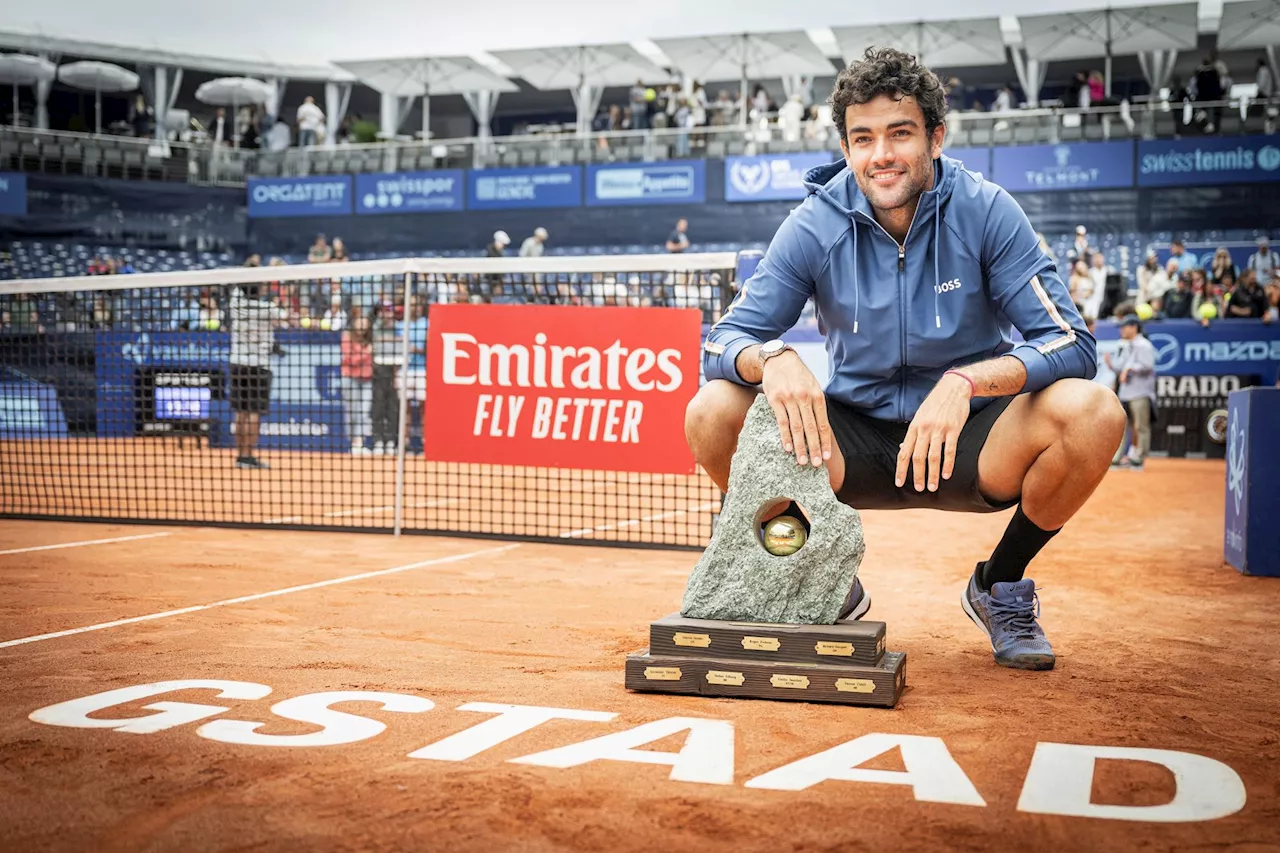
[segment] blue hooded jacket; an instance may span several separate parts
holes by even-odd
[[[736,370],[736,359],[744,348],[780,336],[795,323],[809,297],[815,302],[820,330],[826,335],[830,372],[827,395],[881,420],[908,422],[946,370],[1010,353],[1022,361],[1028,373],[1024,391],[1037,391],[1066,376],[1092,379],[1096,372],[1096,346],[1051,260],[1043,250],[1024,212],[1005,190],[964,169],[960,162],[942,155],[935,163],[935,187],[923,193],[902,247],[875,220],[872,209],[843,161],[811,169],[804,177],[809,194],[780,227],[759,266],[708,335],[702,355],[705,377],[746,384]],[[975,397],[971,406],[976,412],[991,400]],[[1011,334],[1015,326],[1026,341],[1015,346]]]

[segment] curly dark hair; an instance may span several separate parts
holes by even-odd
[[[832,109],[832,117],[842,142],[846,140],[845,114],[848,106],[864,104],[881,95],[888,95],[897,100],[907,96],[915,97],[923,113],[926,132],[931,134],[944,121],[947,110],[946,94],[941,81],[936,74],[918,62],[915,56],[893,48],[883,47],[869,47],[862,58],[851,62],[838,75],[828,103]]]

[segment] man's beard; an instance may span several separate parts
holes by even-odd
[[[899,185],[891,189],[878,186],[870,177],[864,174],[856,175],[856,182],[874,209],[882,211],[896,210],[915,202],[927,186],[932,159],[926,155],[914,164],[910,164]]]

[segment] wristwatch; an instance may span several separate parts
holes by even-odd
[[[792,349],[789,344],[780,339],[772,339],[762,344],[760,350],[760,358],[761,368],[770,359]]]

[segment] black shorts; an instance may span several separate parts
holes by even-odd
[[[844,403],[827,397],[828,418],[836,441],[845,461],[845,477],[838,499],[858,510],[927,508],[966,512],[996,512],[1017,505],[1018,499],[1002,502],[989,501],[980,494],[978,487],[978,458],[993,425],[1014,397],[996,398],[967,421],[960,435],[952,476],[949,480],[939,477],[938,492],[916,492],[912,468],[909,464],[905,484],[899,489],[895,484],[898,453],[910,424],[879,420],[865,415]]]
[[[229,400],[232,411],[262,414],[268,413],[272,372],[266,368],[231,364],[229,375]]]

